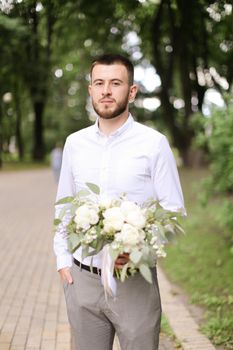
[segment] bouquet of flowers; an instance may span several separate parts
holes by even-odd
[[[155,200],[150,200],[145,203],[141,207],[135,203],[126,199],[124,195],[120,198],[109,200],[99,200],[99,188],[95,184],[87,183],[87,190],[82,190],[74,197],[61,198],[55,205],[63,205],[58,218],[54,222],[56,228],[62,224],[64,216],[68,217],[68,222],[66,228],[68,235],[68,246],[71,253],[82,246],[82,258],[95,255],[103,249],[104,253],[102,267],[102,283],[105,279],[104,285],[108,284],[107,280],[112,279],[113,275],[118,278],[123,282],[125,278],[139,271],[148,282],[152,283],[151,268],[155,266],[157,258],[166,256],[164,247],[172,235],[184,232],[180,223],[180,219],[183,215],[182,211],[178,212],[173,212],[163,209]],[[128,253],[129,257],[129,261],[124,265],[122,269],[115,269],[114,264],[118,256],[124,253]]]

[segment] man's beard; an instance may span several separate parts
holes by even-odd
[[[123,101],[117,104],[115,109],[113,110],[109,109],[111,108],[99,109],[98,104],[95,104],[92,100],[94,110],[98,115],[100,118],[107,119],[113,119],[117,117],[123,113],[127,109],[128,103],[128,94]]]

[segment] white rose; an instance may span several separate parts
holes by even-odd
[[[138,205],[133,202],[127,201],[126,201],[121,204],[121,207],[120,207],[125,217],[125,221],[130,224],[138,228],[142,228],[145,226],[146,222],[146,218],[145,218],[141,209]]]
[[[120,233],[119,232],[116,236],[117,241],[121,241],[124,246],[124,251],[126,252],[130,252],[132,249],[133,248],[142,242],[143,242],[145,236],[144,232],[131,225],[126,223],[123,226]]]
[[[124,216],[121,211],[119,207],[114,207],[106,210],[103,214],[104,218],[103,222],[104,226],[104,231],[108,233],[110,233],[113,231],[120,231],[123,225],[124,221]]]
[[[93,206],[89,208],[89,211],[90,223],[93,225],[97,224],[99,220],[99,210],[98,206]]]
[[[74,220],[77,225],[77,229],[81,228],[81,229],[85,230],[89,229],[91,225],[93,225],[97,223],[99,219],[98,212],[98,208],[94,206],[93,207],[89,207],[89,206],[85,204],[76,209],[75,215],[76,213],[76,215]]]
[[[133,211],[135,212],[130,212],[126,217],[126,222],[140,229],[142,229],[144,226],[145,228],[146,220],[145,218],[140,211]]]

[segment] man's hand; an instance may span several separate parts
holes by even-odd
[[[61,279],[63,283],[66,282],[70,284],[74,283],[73,282],[73,279],[71,274],[70,272],[70,268],[68,267],[64,267],[66,268],[63,268],[58,271],[60,275]]]
[[[120,269],[122,269],[125,264],[129,261],[129,254],[127,253],[122,253],[124,254],[120,254],[116,260],[115,263],[115,268]]]

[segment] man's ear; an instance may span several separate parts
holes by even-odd
[[[133,102],[135,99],[136,95],[138,91],[138,85],[134,84],[131,86],[130,87],[129,98],[129,102]]]
[[[90,85],[89,84],[88,89],[89,94],[91,97],[92,90],[92,86]]]

